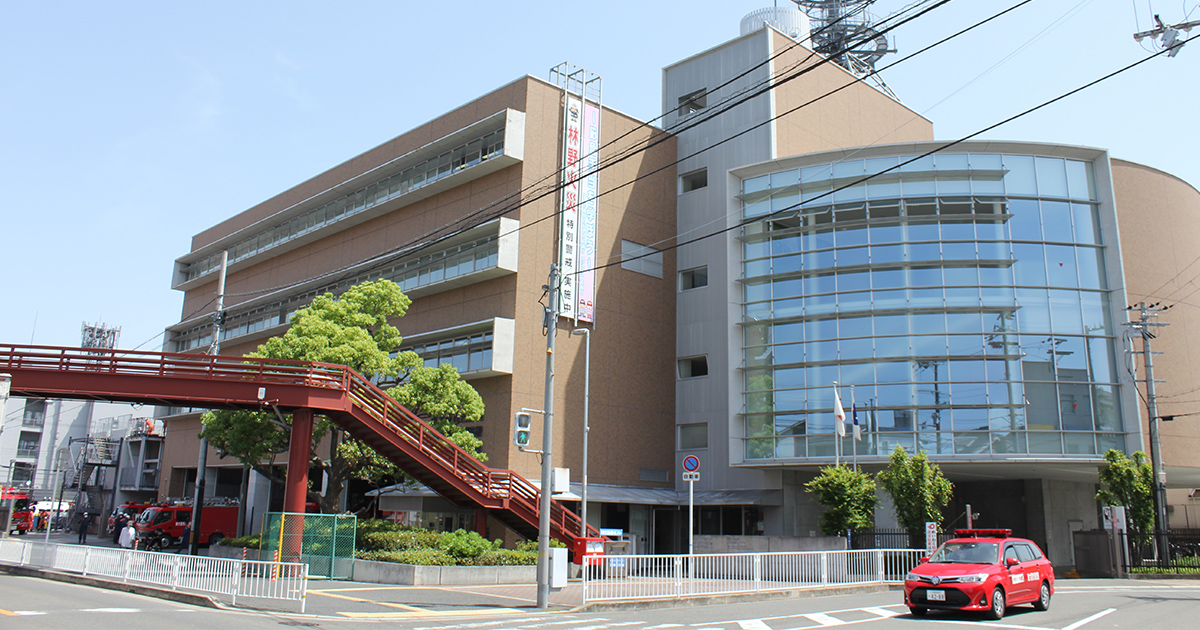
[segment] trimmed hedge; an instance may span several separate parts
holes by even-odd
[[[505,566],[536,565],[538,541],[529,540],[518,542],[515,549],[502,549],[500,539],[489,541],[476,532],[461,530],[443,533],[393,523],[385,520],[369,519],[357,522],[355,558],[366,560],[432,566]],[[260,534],[224,540],[219,544],[228,546],[260,548]],[[562,542],[552,539],[551,546],[563,547]]]

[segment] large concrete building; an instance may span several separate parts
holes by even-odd
[[[926,451],[958,486],[947,522],[972,505],[983,525],[1008,527],[1041,543],[1058,566],[1072,566],[1071,530],[1098,527],[1097,476],[1106,449],[1146,450],[1146,415],[1128,351],[1141,348],[1126,334],[1128,304],[1180,300],[1200,237],[1200,192],[1165,172],[1113,159],[1102,149],[1037,142],[936,142],[931,123],[889,94],[807,48],[802,14],[772,10],[744,23],[743,35],[663,69],[663,131],[605,107],[602,142],[626,136],[600,152],[601,163],[637,145],[652,147],[600,171],[595,320],[592,337],[588,521],[638,539],[638,550],[668,553],[684,549],[688,488],[679,475],[684,457],[699,457],[697,533],[803,537],[816,533],[819,509],[802,490],[820,467],[840,460],[833,426],[834,386],[857,407],[864,440],[842,439],[841,451],[870,471],[879,470],[894,446]],[[542,404],[545,353],[540,300],[551,262],[562,262],[557,196],[541,194],[562,164],[565,91],[557,85],[526,76],[267,200],[194,237],[192,250],[177,261],[174,287],[185,292],[182,321],[171,328],[168,350],[201,351],[212,342],[211,313],[220,254],[229,251],[228,317],[221,353],[239,354],[286,327],[287,317],[317,294],[383,276],[397,281],[415,302],[396,326],[427,363],[450,362],[482,393],[488,410],[477,428],[492,465],[539,477],[534,460],[511,446],[512,413]],[[565,334],[576,322],[560,319],[557,339],[555,465],[568,467],[577,486],[582,462],[583,338]],[[1189,330],[1200,323],[1192,311],[1177,310],[1157,341],[1163,412],[1200,387]],[[1178,516],[1195,520],[1184,495],[1200,484],[1200,433],[1192,422],[1164,425],[1162,453]],[[175,409],[171,419],[161,493],[181,496],[195,473],[197,413]],[[241,467],[209,457],[216,487],[230,489]],[[881,526],[894,523],[886,504],[877,515]],[[448,525],[469,525],[447,507]]]

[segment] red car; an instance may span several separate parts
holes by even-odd
[[[1030,603],[1038,610],[1047,610],[1054,591],[1054,573],[1052,564],[1031,540],[1011,537],[1011,529],[955,530],[956,537],[941,545],[930,558],[921,558],[921,563],[907,574],[904,587],[904,600],[913,616],[924,616],[929,609],[984,611],[990,619],[1001,619],[1009,605]]]

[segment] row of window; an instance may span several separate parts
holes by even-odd
[[[327,225],[371,208],[378,204],[424,186],[456,172],[503,153],[504,129],[499,129],[406,169],[400,173],[373,183],[343,197],[302,214],[284,223],[275,226],[237,243],[229,249],[231,263],[243,259]],[[220,268],[221,253],[217,253],[190,264],[184,270],[188,281]]]
[[[460,374],[486,370],[490,370],[492,366],[493,342],[493,333],[489,331],[468,336],[436,341],[403,348],[397,352],[413,351],[423,359],[425,367],[436,367],[441,364],[451,364]]]
[[[839,191],[835,200],[893,197],[921,195],[974,193],[1096,200],[1095,178],[1088,163],[1064,158],[985,154],[957,154],[939,153],[911,161],[916,156],[894,156],[845,161],[783,171],[743,180],[742,194],[748,196],[797,186],[808,199],[864,177],[875,175],[874,180]]]
[[[335,286],[322,287],[249,311],[230,315],[221,336],[223,340],[232,339],[288,322],[295,311],[309,303],[317,295],[327,292],[342,292],[359,283],[384,278],[395,281],[405,292],[470,273],[496,267],[498,263],[499,235],[494,235],[373,270],[342,281]],[[174,340],[178,352],[211,344],[213,329],[211,323],[206,322],[178,335]]]
[[[1018,454],[1075,455],[1099,455],[1111,449],[1123,450],[1125,445],[1124,436],[1118,433],[1080,433],[1023,431],[1013,432],[980,432],[904,433],[883,433],[868,435],[856,443],[851,436],[843,439],[843,457],[853,452],[862,457],[887,457],[898,444],[910,452],[922,450],[932,455],[1012,455]],[[834,457],[837,436],[816,436],[776,438],[750,438],[745,440],[745,456],[747,460]]]
[[[937,311],[946,309],[1000,313],[1012,318],[1022,331],[1037,334],[1113,334],[1108,293],[1086,291],[1034,289],[1013,289],[1009,287],[948,287],[940,288],[899,289],[842,294],[831,294],[748,304],[745,308],[746,323],[793,318],[826,319],[840,314],[861,315],[871,312],[882,313],[875,317],[904,318],[908,315],[890,315],[895,311]],[[875,334],[903,334],[909,331],[896,328],[896,333],[882,332],[903,325],[898,319],[884,320],[886,328],[875,327]]]

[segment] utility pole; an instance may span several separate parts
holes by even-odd
[[[1179,39],[1180,31],[1188,32],[1192,28],[1200,25],[1200,21],[1190,21],[1172,25],[1168,25],[1163,22],[1159,15],[1155,14],[1153,18],[1156,24],[1156,28],[1136,33],[1132,36],[1139,44],[1145,39],[1157,40],[1162,37],[1161,45],[1163,49],[1170,49],[1167,57],[1174,57],[1190,38]]]
[[[193,555],[198,555],[200,540],[200,526],[206,485],[205,476],[208,445],[207,437],[200,437],[196,485],[192,512],[189,553]],[[214,326],[213,341],[210,351],[210,355],[219,355],[220,349],[220,337],[225,319],[224,304],[224,299],[228,257],[228,251],[222,252],[217,292],[217,303],[213,316]]]
[[[541,471],[541,486],[539,494],[539,526],[537,568],[537,609],[548,609],[550,560],[549,555],[549,543],[553,471],[552,467],[554,375],[554,353],[559,311],[559,272],[557,264],[551,264],[548,286],[548,305],[544,307],[544,328],[547,339],[544,397],[542,462]]]
[[[1159,303],[1149,306],[1143,301],[1136,307],[1140,312],[1140,320],[1127,324],[1135,331],[1139,332],[1143,339],[1143,358],[1145,367],[1146,399],[1151,447],[1151,460],[1154,483],[1152,495],[1155,511],[1156,529],[1160,534],[1158,544],[1160,561],[1166,562],[1165,554],[1170,553],[1165,534],[1168,527],[1167,520],[1166,476],[1163,466],[1156,395],[1156,384],[1153,371],[1153,354],[1150,341],[1157,336],[1149,329],[1170,324],[1150,321],[1150,317],[1157,318],[1158,314],[1170,308],[1170,306],[1159,308]]]

